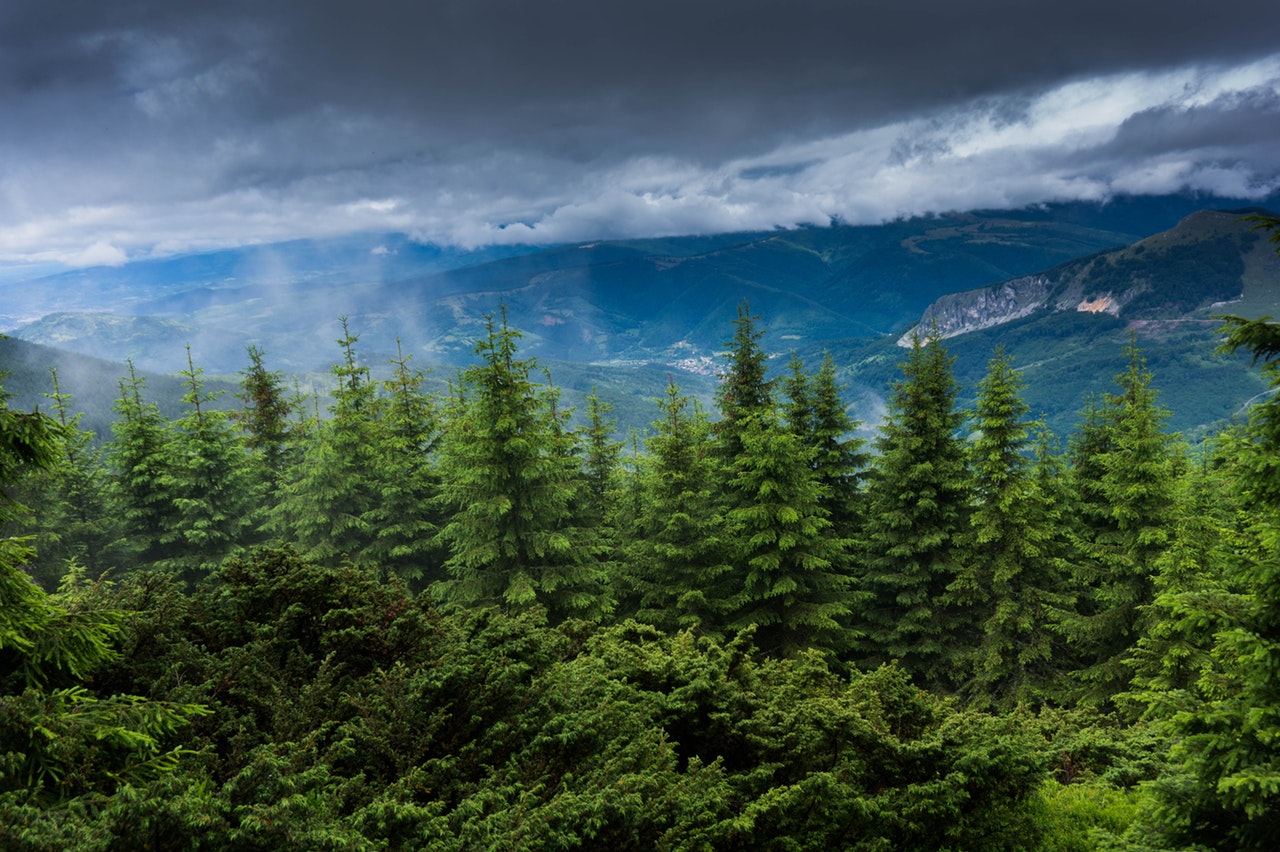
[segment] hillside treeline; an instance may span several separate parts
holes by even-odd
[[[672,382],[647,437],[617,442],[607,407],[592,396],[574,426],[551,380],[519,352],[519,333],[493,315],[469,366],[437,398],[406,355],[394,360],[390,380],[373,381],[344,322],[328,411],[293,391],[252,347],[236,412],[213,407],[199,368],[187,359],[185,415],[163,419],[136,374],[122,379],[111,440],[100,446],[77,423],[53,376],[50,417],[0,407],[0,476],[6,537],[0,544],[0,844],[7,849],[900,849],[1269,848],[1280,832],[1280,404],[1261,405],[1250,427],[1190,450],[1168,433],[1140,351],[1131,344],[1112,393],[1089,402],[1065,447],[1030,417],[1013,360],[997,350],[970,411],[959,411],[950,357],[940,339],[915,341],[873,442],[855,437],[830,358],[769,378],[759,319],[742,307],[712,416]],[[1226,344],[1258,353],[1270,369],[1280,338],[1266,323],[1233,321]]]

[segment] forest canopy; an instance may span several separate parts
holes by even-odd
[[[476,344],[477,361],[433,396],[407,353],[398,353],[387,380],[375,380],[344,320],[327,411],[290,389],[262,351],[250,347],[234,412],[217,406],[192,356],[183,367],[186,413],[165,419],[132,369],[121,381],[112,436],[103,444],[84,431],[52,375],[50,415],[0,409],[0,845],[14,849],[546,849],[898,849],[1269,848],[1279,834],[1280,634],[1280,402],[1262,402],[1248,424],[1190,448],[1170,434],[1136,338],[1124,355],[1112,393],[1087,401],[1065,446],[1030,415],[1014,359],[997,350],[967,412],[940,338],[914,339],[874,440],[864,441],[847,412],[832,359],[769,371],[762,322],[744,303],[728,339],[729,358],[710,413],[672,382],[646,435],[618,441],[606,405],[593,395],[576,421],[499,311]],[[1254,352],[1275,384],[1280,339],[1269,322],[1227,319],[1226,346]]]

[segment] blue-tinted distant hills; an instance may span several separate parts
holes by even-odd
[[[70,270],[33,279],[0,280],[0,318],[9,328],[54,312],[79,311],[108,311],[125,314],[185,313],[213,305],[241,301],[269,288],[339,285],[401,279],[476,264],[529,251],[528,247],[496,247],[470,251],[415,243],[403,234],[361,234],[329,239],[299,240],[133,261],[119,266],[104,266]]]
[[[811,361],[832,350],[861,417],[875,419],[904,352],[895,343],[929,311],[953,301],[1036,276],[1074,277],[1072,287],[1127,291],[1143,280],[1120,314],[1059,311],[1053,316],[1016,315],[949,340],[962,380],[976,382],[992,345],[1006,340],[1030,384],[1044,364],[1058,365],[1042,374],[1054,391],[1029,386],[1027,393],[1057,427],[1068,426],[1085,393],[1105,390],[1120,367],[1113,351],[1139,319],[1183,388],[1194,364],[1214,361],[1212,325],[1203,310],[1196,325],[1151,325],[1175,301],[1183,313],[1202,306],[1190,266],[1239,263],[1249,234],[1236,228],[1235,243],[1183,238],[1174,253],[1155,251],[1151,240],[1204,208],[1239,208],[1242,201],[1179,196],[1051,205],[1016,211],[981,211],[902,220],[875,226],[839,225],[750,233],[465,252],[418,245],[403,236],[373,235],[269,245],[69,272],[25,284],[20,294],[0,283],[6,313],[28,319],[9,332],[16,337],[162,372],[184,367],[186,344],[209,373],[233,374],[244,365],[247,344],[263,348],[270,367],[320,377],[337,358],[338,317],[346,316],[366,363],[383,365],[399,340],[421,365],[435,365],[441,377],[469,361],[486,315],[505,305],[510,324],[523,331],[522,353],[555,365],[555,379],[573,395],[602,384],[632,411],[619,419],[641,427],[652,417],[646,407],[670,375],[705,396],[742,301],[764,320],[766,347],[783,359],[793,349]],[[1179,429],[1207,424],[1257,390],[1257,379],[1235,363],[1222,404],[1188,398],[1179,402]],[[1236,285],[1217,279],[1211,303]],[[1263,286],[1256,308],[1272,304]],[[1250,276],[1269,274],[1254,262]]]

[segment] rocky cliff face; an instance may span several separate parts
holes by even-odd
[[[947,295],[934,302],[926,311],[919,324],[897,341],[900,346],[910,347],[914,335],[928,335],[934,328],[942,339],[998,325],[1027,316],[1045,304],[1052,291],[1052,282],[1045,274],[1017,278],[991,287]]]
[[[1040,311],[1074,311],[1122,316],[1131,320],[1173,319],[1206,313],[1210,308],[1242,298],[1245,281],[1272,278],[1254,267],[1268,256],[1252,227],[1241,215],[1247,211],[1201,211],[1186,218],[1175,227],[1127,247],[1076,260],[1037,275],[1024,276],[988,287],[946,295],[933,303],[924,313],[919,323],[898,340],[899,346],[910,347],[913,335],[927,336],[934,327],[942,339],[1004,324]]]

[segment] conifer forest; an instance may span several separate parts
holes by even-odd
[[[1244,424],[1191,447],[1169,431],[1137,340],[1118,364],[1112,392],[1084,402],[1073,434],[1052,436],[1023,401],[1018,363],[995,350],[971,410],[961,410],[944,340],[918,338],[904,356],[885,419],[865,441],[847,413],[833,359],[768,370],[766,322],[744,305],[726,336],[727,362],[711,411],[673,382],[654,406],[651,430],[621,441],[600,399],[573,413],[497,309],[467,366],[436,394],[405,352],[382,381],[360,359],[358,329],[343,329],[327,403],[299,392],[250,346],[236,407],[217,406],[193,357],[183,364],[185,414],[164,418],[136,372],[122,377],[110,436],[83,432],[55,373],[41,412],[0,405],[0,845],[5,850],[900,850],[1269,849],[1280,839],[1280,400],[1267,396]],[[1280,326],[1227,316],[1221,338],[1280,384]]]

